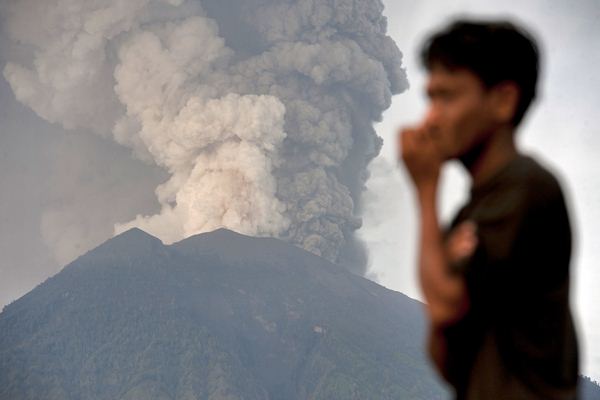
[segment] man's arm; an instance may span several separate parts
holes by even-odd
[[[428,136],[424,127],[413,129],[406,129],[401,132],[401,146],[400,153],[416,189],[419,210],[420,224],[419,257],[419,275],[421,286],[427,305],[430,320],[434,328],[444,327],[458,320],[464,313],[468,306],[466,289],[464,279],[459,275],[453,274],[450,270],[448,258],[456,253],[446,251],[437,213],[437,193],[440,170],[443,161],[432,140]],[[462,240],[470,246],[462,246],[472,252],[476,243],[474,232],[466,232],[465,238],[472,240]]]
[[[419,209],[420,224],[419,257],[419,275],[421,287],[426,301],[430,325],[428,341],[428,349],[430,356],[442,375],[447,378],[445,367],[446,353],[446,344],[443,332],[444,328],[460,319],[468,309],[468,298],[464,278],[450,271],[450,263],[472,254],[477,243],[474,224],[465,224],[458,227],[445,242],[440,227],[437,212],[437,191],[442,160],[430,138],[428,138],[423,128],[403,130],[399,142],[402,146],[399,152],[415,186]]]
[[[436,201],[437,195],[437,182],[436,185],[422,185],[417,189],[420,214],[419,275],[422,290],[427,303],[429,317],[434,329],[439,329],[447,326],[457,321],[464,315],[468,308],[468,298],[464,278],[450,270],[449,250],[447,251],[439,224]]]

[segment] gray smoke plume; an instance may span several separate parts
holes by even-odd
[[[387,35],[381,0],[50,0],[11,0],[4,9],[7,32],[20,51],[2,70],[17,99],[48,121],[61,124],[65,129],[88,129],[131,148],[137,157],[165,169],[170,178],[155,189],[161,212],[116,224],[115,233],[137,226],[170,243],[198,233],[226,227],[244,234],[282,238],[330,260],[344,263],[359,273],[364,272],[366,253],[353,234],[361,226],[360,201],[370,160],[378,154],[381,144],[372,126],[390,104],[392,95],[407,87],[399,50]]]

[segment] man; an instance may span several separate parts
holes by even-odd
[[[459,21],[433,36],[426,44],[422,54],[423,62],[429,73],[427,87],[429,102],[428,111],[421,125],[400,131],[399,151],[416,189],[420,213],[419,275],[430,321],[429,353],[440,373],[455,389],[457,399],[575,399],[578,373],[578,354],[576,337],[569,306],[569,269],[571,246],[571,231],[563,194],[555,177],[531,157],[520,153],[515,142],[515,131],[535,96],[538,73],[538,50],[530,35],[508,22],[483,22]],[[460,160],[472,179],[471,197],[445,232],[440,228],[436,207],[437,188],[442,163],[455,159]]]

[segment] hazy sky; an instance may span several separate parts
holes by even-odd
[[[395,133],[398,127],[419,120],[425,107],[423,92],[424,76],[416,58],[420,44],[431,30],[447,22],[450,17],[462,14],[478,16],[506,16],[524,23],[540,41],[543,53],[543,68],[538,101],[530,112],[519,134],[520,147],[539,157],[542,162],[558,173],[567,192],[576,239],[573,267],[572,299],[580,333],[584,373],[600,381],[600,291],[600,269],[596,266],[600,255],[600,178],[597,173],[600,169],[600,130],[596,121],[596,108],[600,102],[600,78],[596,68],[600,63],[600,47],[596,46],[600,35],[600,10],[596,1],[552,2],[544,0],[486,1],[385,0],[388,30],[402,51],[411,87],[409,91],[394,98],[393,106],[385,113],[383,122],[377,126],[377,132],[385,139],[382,154],[372,165],[367,199],[368,205],[361,234],[371,248],[371,271],[374,278],[386,286],[420,299],[414,268],[416,242],[415,205],[405,171],[395,165]],[[469,185],[460,166],[450,166],[445,173],[441,205],[443,218],[447,221],[465,197]]]
[[[541,40],[544,53],[544,66],[539,100],[527,118],[520,134],[521,145],[541,158],[545,164],[558,171],[568,192],[576,236],[573,300],[581,334],[584,373],[600,381],[600,293],[600,271],[593,262],[600,257],[600,209],[600,179],[595,171],[600,171],[600,135],[593,119],[595,107],[600,103],[600,79],[596,69],[600,62],[600,49],[596,43],[600,33],[600,11],[595,0],[568,2],[551,2],[547,0],[488,1],[384,0],[391,35],[403,53],[411,88],[396,98],[376,130],[385,140],[381,156],[372,163],[363,227],[360,232],[371,252],[371,277],[386,286],[419,298],[415,274],[415,212],[411,189],[404,173],[395,163],[395,131],[401,125],[418,121],[424,109],[423,75],[414,57],[425,34],[457,13],[498,14],[508,15],[524,21]],[[66,131],[39,118],[31,110],[16,102],[7,82],[0,77],[0,268],[0,307],[26,293],[77,255],[112,236],[114,221],[130,221],[139,213],[155,213],[160,210],[153,190],[169,177],[163,170],[132,158],[130,150],[97,135]],[[465,196],[469,185],[458,166],[447,170],[443,191],[442,215],[447,220]],[[0,67],[5,64],[4,51],[10,44],[0,35]]]

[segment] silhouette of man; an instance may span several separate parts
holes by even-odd
[[[420,214],[419,276],[430,322],[428,351],[438,371],[455,390],[457,399],[575,399],[578,374],[578,353],[576,336],[569,305],[569,268],[571,249],[571,232],[568,214],[560,185],[552,174],[531,157],[520,152],[515,144],[515,131],[535,96],[539,62],[537,46],[529,34],[509,22],[458,21],[431,37],[422,50],[422,60],[428,72],[427,92],[429,103],[427,114],[419,126],[402,129],[399,133],[399,153],[415,186]],[[470,198],[446,230],[441,229],[436,209],[436,201],[440,169],[445,161],[458,159],[471,176]]]

